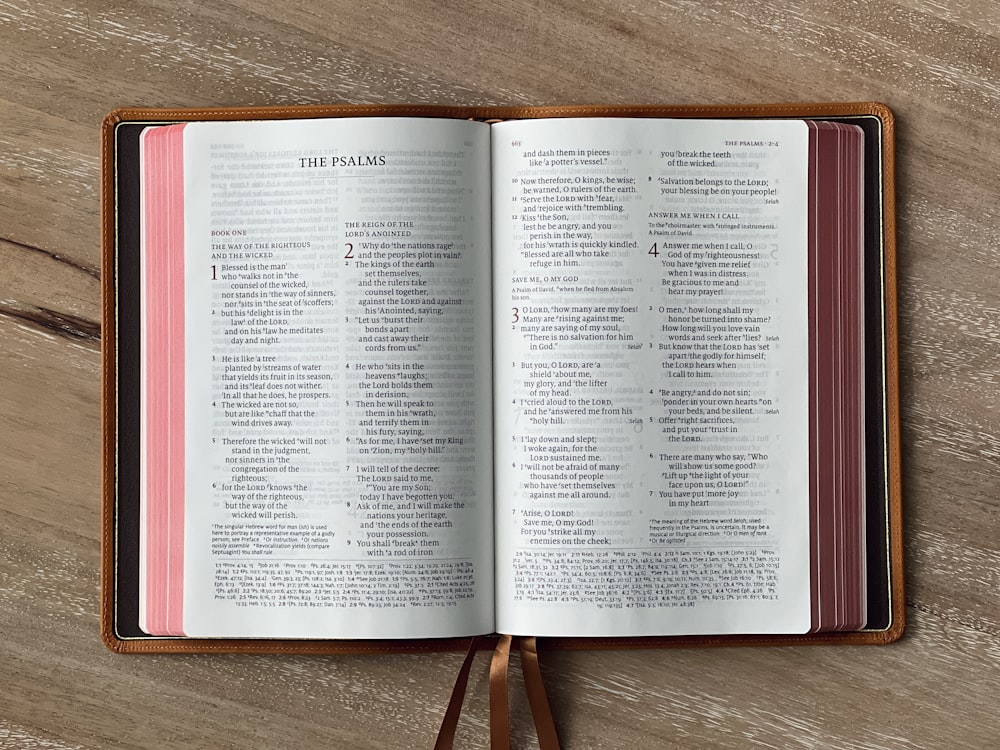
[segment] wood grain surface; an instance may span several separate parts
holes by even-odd
[[[366,102],[489,104],[631,103],[717,103],[879,99],[894,108],[898,129],[899,278],[909,632],[889,647],[740,648],[543,654],[543,666],[564,748],[1000,748],[1000,272],[1000,9],[987,0],[804,2],[662,0],[431,2],[264,0],[65,0],[0,0],[0,725],[0,748],[368,748],[431,747],[461,654],[366,657],[122,656],[107,652],[98,636],[99,410],[98,133],[102,116],[114,107]],[[486,659],[479,657],[457,741],[460,747],[487,746]],[[524,699],[513,695],[514,747],[532,747],[533,732]]]

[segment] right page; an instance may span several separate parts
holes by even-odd
[[[499,632],[545,636],[613,636],[804,632],[810,629],[808,246],[808,128],[802,121],[709,121],[592,118],[507,122],[493,127],[497,607]]]

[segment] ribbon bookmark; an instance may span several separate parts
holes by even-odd
[[[540,671],[535,637],[513,637],[509,635],[500,635],[491,658],[489,682],[490,708],[490,732],[491,750],[510,750],[510,722],[508,677],[511,648],[515,640],[518,642],[526,691],[538,739],[540,750],[560,750],[559,741]],[[467,687],[468,679],[476,652],[484,641],[484,637],[472,638],[461,668],[433,750],[451,750]]]
[[[453,691],[433,750],[452,750],[455,735],[467,687],[468,680],[474,658],[482,641],[482,637],[472,637],[467,652],[457,677]]]
[[[559,740],[541,673],[538,658],[536,636],[521,637],[519,643],[523,676],[530,707],[537,734],[539,746],[542,750],[560,750]]]
[[[508,687],[508,673],[512,636],[508,635],[501,635],[498,641],[491,659],[489,681],[490,709],[490,728],[491,750],[510,750],[509,692]]]

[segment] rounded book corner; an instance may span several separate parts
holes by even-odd
[[[889,626],[883,633],[883,643],[887,645],[901,640],[905,634],[906,627],[905,608],[895,614],[892,622]]]
[[[103,117],[101,125],[102,132],[108,135],[113,135],[118,125],[134,120],[135,110],[127,107],[119,107],[110,111]]]
[[[869,102],[870,114],[878,118],[882,123],[883,129],[890,129],[894,127],[894,114],[890,107],[886,104],[881,102]]]
[[[106,648],[110,651],[116,654],[123,654],[131,652],[128,641],[119,637],[112,627],[110,623],[104,623],[101,629],[101,639]]]

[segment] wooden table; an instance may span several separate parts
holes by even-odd
[[[298,2],[294,0],[191,2],[9,0],[0,4],[0,652],[0,746],[62,748],[430,747],[461,655],[363,657],[117,656],[106,650],[98,638],[99,370],[98,127],[106,111],[124,105],[177,106],[395,101],[474,104],[613,103],[708,103],[875,99],[897,112],[901,355],[909,632],[890,647],[757,648],[547,654],[544,669],[564,747],[988,748],[1000,745],[1000,414],[997,371],[1000,364],[1000,148],[1000,9],[985,1],[811,2],[795,4],[617,0],[594,2]],[[482,658],[474,672],[458,745],[486,745],[486,665]],[[531,747],[533,731],[523,701],[514,703],[514,746]]]

